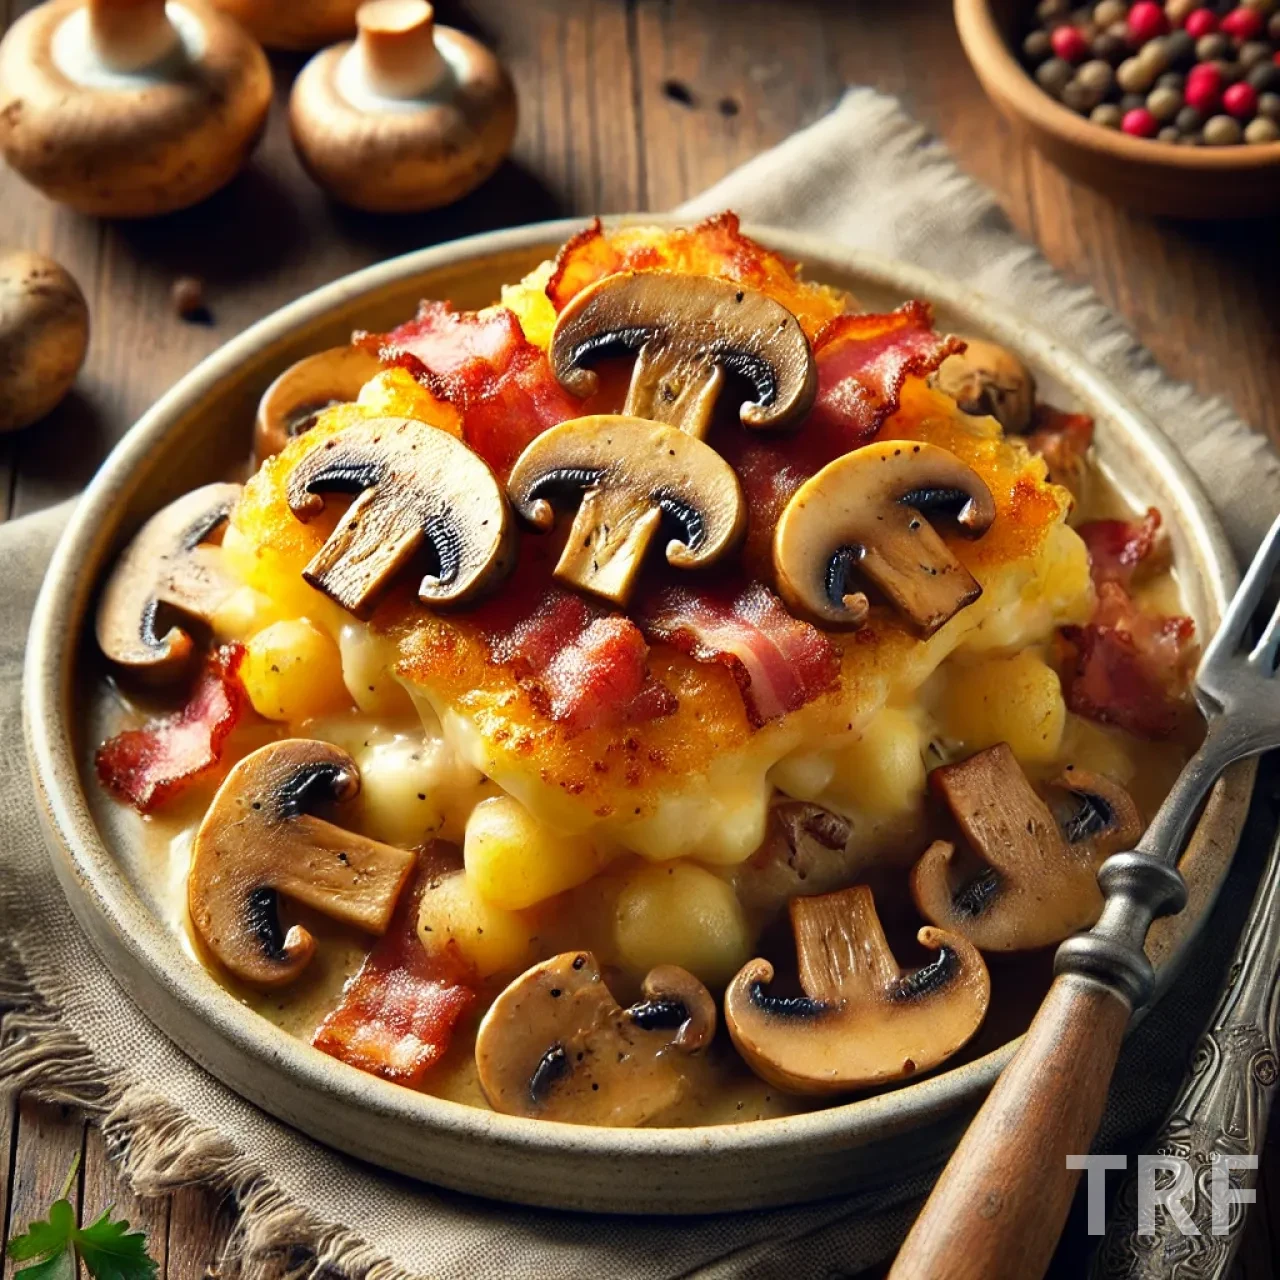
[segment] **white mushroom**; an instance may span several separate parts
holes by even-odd
[[[435,25],[433,7],[424,0],[368,0],[357,13],[359,32],[355,42],[337,45],[316,55],[296,78],[289,105],[293,138],[304,165],[317,182],[343,203],[373,211],[411,211],[435,208],[456,201],[491,175],[511,148],[516,126],[516,95],[506,71],[487,48],[458,30]]]
[[[90,214],[112,217],[151,216],[192,205],[227,183],[242,166],[260,136],[271,97],[271,77],[264,53],[236,22],[197,0],[51,0],[20,17],[0,44],[0,147],[12,168],[51,198]]]

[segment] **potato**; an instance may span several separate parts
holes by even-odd
[[[919,806],[927,782],[923,758],[924,735],[919,721],[906,711],[885,707],[871,720],[857,741],[835,753],[835,773],[828,790],[830,796],[840,807],[851,808],[869,815],[891,817],[913,810]]]
[[[828,751],[806,751],[798,750],[792,752],[777,762],[769,772],[769,781],[780,790],[793,799],[814,801],[827,789],[835,774],[835,763],[832,753]]]
[[[341,626],[338,638],[342,667],[342,675],[349,693],[361,711],[385,718],[414,716],[412,702],[402,685],[394,678],[393,669],[397,657],[394,644],[390,639],[373,631],[364,623],[348,622]]]
[[[625,879],[614,903],[614,934],[619,961],[639,977],[658,964],[674,964],[685,968],[709,985],[724,985],[752,955],[754,939],[743,910],[731,885],[695,863],[677,861],[666,864],[639,867]]]
[[[305,618],[274,622],[247,641],[241,676],[254,709],[264,717],[293,724],[348,706],[349,700],[342,676],[342,665],[338,650],[330,637]]]
[[[467,822],[464,843],[464,856],[467,873],[485,900],[513,911],[526,908],[589,880],[602,863],[591,841],[583,836],[563,836],[541,822],[510,795],[491,796],[476,806]]]
[[[450,941],[455,943],[463,957],[473,965],[481,977],[524,968],[531,962],[536,926],[530,917],[504,909],[486,901],[466,871],[451,874],[430,885],[424,893],[419,912],[418,929],[420,940],[429,952],[437,951]]]
[[[441,835],[449,796],[442,793],[439,781],[442,770],[440,756],[452,756],[443,742],[437,739],[424,741],[415,737],[396,737],[359,746],[353,753],[361,772],[361,790],[358,806],[358,828],[372,838],[405,847],[413,847],[430,838]]]
[[[1065,724],[1066,710],[1058,676],[1034,651],[1026,650],[1012,657],[993,658],[973,666],[958,666],[949,672],[939,708],[944,734],[963,743],[967,751],[974,752],[1006,741],[1020,763],[1029,766],[1051,762],[1059,756]]]

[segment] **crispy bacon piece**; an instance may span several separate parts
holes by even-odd
[[[560,387],[542,350],[527,340],[516,316],[503,306],[480,312],[458,312],[447,302],[423,301],[415,318],[384,334],[357,333],[357,343],[375,352],[385,364],[403,367],[437,398],[453,404],[462,415],[464,440],[504,477],[525,446],[545,429],[589,410]]]
[[[1088,415],[1061,411],[1048,405],[1037,404],[1031,431],[1025,439],[1031,451],[1045,458],[1050,480],[1067,488],[1080,499],[1087,474],[1086,458],[1094,438],[1094,419]]]
[[[1091,573],[1096,587],[1109,582],[1128,588],[1138,570],[1146,565],[1156,548],[1161,519],[1159,511],[1153,507],[1139,521],[1103,520],[1088,522],[1078,526],[1077,532],[1085,542],[1090,555]]]
[[[1189,617],[1154,615],[1143,612],[1124,588],[1112,580],[1101,583],[1095,615],[1087,625],[1062,628],[1064,688],[1069,709],[1088,718],[1118,726],[1142,738],[1161,739],[1176,735],[1192,713],[1187,693],[1197,658],[1193,621]]]
[[[428,953],[417,934],[418,909],[430,872],[427,859],[422,857],[413,887],[402,897],[385,935],[374,945],[357,974],[346,985],[339,1003],[322,1021],[311,1039],[314,1047],[361,1070],[407,1087],[419,1087],[428,1071],[444,1055],[459,1020],[475,1005],[475,975],[450,941],[442,952]]]
[[[638,627],[625,616],[606,611],[559,587],[551,586],[531,610],[506,625],[487,630],[492,660],[512,666],[530,689],[542,711],[574,732],[607,724],[636,723],[671,714],[676,708],[675,694],[651,677],[647,663],[648,647]],[[498,619],[490,617],[489,627]]]
[[[100,745],[94,759],[100,781],[107,789],[145,815],[152,812],[218,764],[225,741],[248,707],[248,698],[238,674],[246,650],[240,644],[223,646],[209,656],[183,709],[174,715],[154,719],[139,729],[126,730]]]
[[[776,596],[757,581],[739,589],[697,590],[684,587],[667,587],[641,603],[641,621],[648,638],[665,641],[700,661],[720,663],[731,671],[741,690],[749,719],[755,727],[795,709],[834,687],[841,671],[839,654],[824,632],[790,615]]]

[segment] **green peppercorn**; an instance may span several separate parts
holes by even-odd
[[[1240,143],[1242,135],[1240,124],[1232,116],[1220,114],[1212,117],[1205,124],[1203,133],[1205,145],[1214,146],[1226,146]]]
[[[1145,93],[1153,83],[1156,73],[1154,68],[1137,57],[1131,57],[1122,62],[1116,72],[1116,81],[1123,91],[1133,93]]]
[[[1058,18],[1064,17],[1069,11],[1067,0],[1041,0],[1036,9],[1036,16],[1043,23],[1049,23]]]
[[[1073,77],[1074,69],[1067,61],[1054,57],[1044,62],[1035,70],[1035,77],[1040,87],[1055,98],[1060,98],[1064,90]]]
[[[1040,29],[1029,34],[1023,42],[1023,53],[1027,60],[1033,64],[1037,65],[1052,55],[1052,42],[1050,33]]]
[[[1156,88],[1148,95],[1145,105],[1158,122],[1163,124],[1171,121],[1184,104],[1182,94],[1175,89],[1167,88]]]
[[[1245,127],[1244,134],[1245,142],[1252,145],[1262,145],[1280,141],[1280,125],[1268,118],[1257,116]]]
[[[1185,86],[1185,78],[1181,73],[1174,71],[1164,73],[1158,77],[1155,83],[1155,88],[1167,88],[1182,92]]]
[[[1246,42],[1240,46],[1237,56],[1240,63],[1247,71],[1260,63],[1271,61],[1272,49],[1267,42],[1255,40]]]
[[[1130,47],[1127,40],[1107,30],[1098,34],[1091,43],[1091,52],[1095,58],[1107,61],[1109,65],[1116,66],[1130,55]]]
[[[1117,22],[1124,21],[1127,17],[1127,6],[1123,0],[1100,0],[1093,8],[1092,15],[1093,21],[1101,28],[1107,27]]]
[[[1258,116],[1280,123],[1280,93],[1274,92],[1266,92],[1259,95],[1257,110]]]
[[[1200,38],[1196,43],[1195,50],[1197,59],[1202,62],[1211,62],[1228,56],[1232,48],[1230,38],[1219,32],[1213,32]]]
[[[1181,136],[1179,132],[1175,126],[1168,125],[1161,128],[1156,135],[1156,140],[1168,144],[1177,143]]]
[[[1202,0],[1168,0],[1164,7],[1166,16],[1171,25],[1177,28],[1181,27],[1190,13],[1200,6]]]
[[[1225,58],[1214,60],[1212,64],[1217,70],[1224,86],[1236,83],[1244,78],[1244,68],[1237,62]]]
[[[1156,75],[1168,70],[1170,65],[1169,51],[1165,38],[1161,37],[1154,37],[1140,48],[1135,56]]]
[[[1081,114],[1087,114],[1100,103],[1104,95],[1081,80],[1078,75],[1062,90],[1061,100],[1065,106]]]
[[[1084,63],[1078,69],[1076,73],[1077,80],[1099,95],[1099,101],[1109,93],[1113,86],[1115,78],[1114,71],[1108,63],[1098,58]]]
[[[1111,103],[1104,103],[1094,108],[1089,117],[1091,122],[1104,127],[1114,129],[1119,129],[1123,116],[1123,112],[1117,104]]]

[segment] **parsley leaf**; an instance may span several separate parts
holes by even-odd
[[[62,1197],[51,1206],[45,1219],[32,1222],[26,1232],[11,1239],[6,1252],[13,1261],[32,1263],[15,1272],[14,1280],[77,1280],[76,1258],[77,1254],[94,1280],[154,1280],[159,1266],[147,1253],[145,1234],[130,1230],[128,1221],[113,1219],[110,1207],[94,1222],[82,1228],[77,1226],[74,1208],[66,1197],[78,1167],[78,1156],[68,1176]]]

